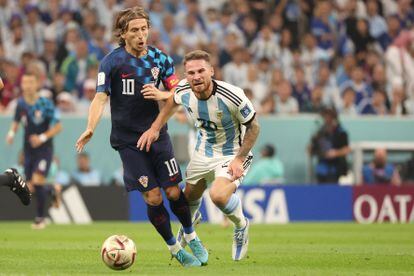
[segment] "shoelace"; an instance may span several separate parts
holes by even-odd
[[[194,251],[196,252],[192,252],[196,255],[200,254],[200,255],[204,253],[204,250],[200,241],[198,241],[194,240],[190,242],[192,246],[193,245],[194,247]]]
[[[182,264],[184,264],[184,254],[183,254],[180,252],[178,252],[175,257],[176,257],[177,260]]]
[[[236,240],[237,245],[243,245],[244,239],[244,232],[243,230],[245,229],[240,229],[242,230],[236,230],[235,234],[234,232],[234,237]]]

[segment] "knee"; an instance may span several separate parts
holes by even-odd
[[[181,191],[179,187],[177,186],[173,186],[165,189],[165,193],[169,201],[170,200],[175,201],[179,199]]]
[[[148,205],[155,206],[157,206],[161,204],[162,202],[162,195],[159,189],[156,189],[143,193],[143,197],[145,201]]]
[[[210,189],[210,197],[213,202],[216,206],[221,207],[225,206],[227,202],[227,200],[226,196],[221,193],[217,190],[212,189],[211,191]]]

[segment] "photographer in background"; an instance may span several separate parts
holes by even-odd
[[[316,168],[316,175],[318,183],[323,184],[331,184],[338,183],[339,177],[347,174],[348,168],[346,157],[350,150],[347,132],[343,128],[339,122],[337,112],[332,108],[324,108],[321,112],[324,122],[321,127],[312,138],[308,149],[311,155],[316,155],[318,158],[318,162]]]

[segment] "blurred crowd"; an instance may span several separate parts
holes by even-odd
[[[112,35],[112,23],[118,11],[136,5],[143,5],[149,13],[152,27],[148,43],[161,49],[173,57],[179,77],[184,77],[181,64],[184,54],[188,51],[198,48],[206,50],[212,54],[216,78],[243,87],[260,114],[272,114],[319,113],[324,107],[334,107],[339,114],[356,115],[414,115],[414,4],[412,0],[277,0],[273,1],[257,0],[219,0],[215,1],[199,0],[124,0],[0,0],[0,74],[6,86],[0,93],[0,114],[13,114],[15,100],[20,94],[19,80],[23,71],[30,70],[35,71],[42,83],[41,96],[53,98],[62,113],[86,115],[89,104],[95,93],[95,80],[100,60],[117,45]]]

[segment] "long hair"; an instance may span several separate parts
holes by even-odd
[[[148,13],[141,7],[140,6],[136,6],[132,8],[125,9],[119,12],[116,18],[114,25],[114,35],[117,40],[118,40],[118,44],[121,46],[125,46],[125,41],[121,36],[122,34],[126,32],[128,28],[129,22],[135,19],[144,19],[147,21],[148,27],[149,29],[150,25],[150,21]]]

